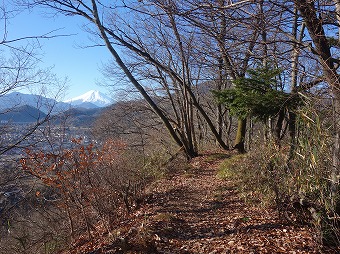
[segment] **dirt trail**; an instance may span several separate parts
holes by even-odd
[[[105,253],[204,253],[309,253],[319,253],[318,246],[309,228],[288,225],[278,219],[277,212],[273,209],[255,207],[244,203],[239,197],[233,183],[220,179],[216,176],[217,166],[221,161],[207,162],[206,157],[201,157],[191,163],[195,169],[187,173],[176,174],[168,179],[162,179],[155,183],[149,191],[148,198],[140,210],[135,213],[128,232],[122,235],[120,242],[107,247]]]

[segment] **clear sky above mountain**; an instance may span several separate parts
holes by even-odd
[[[96,84],[104,78],[99,69],[108,61],[110,56],[105,47],[88,47],[94,44],[89,37],[88,33],[81,28],[84,20],[74,17],[67,17],[60,15],[52,18],[51,15],[43,14],[42,10],[31,10],[22,12],[9,20],[7,39],[13,39],[27,36],[42,35],[54,31],[52,35],[70,35],[47,39],[40,39],[39,43],[42,47],[39,53],[42,54],[41,61],[41,67],[47,67],[54,66],[53,72],[61,78],[68,77],[69,80],[68,85],[69,87],[66,93],[65,99],[74,97],[93,89],[107,92],[105,88]]]

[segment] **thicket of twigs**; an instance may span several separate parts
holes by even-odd
[[[20,161],[23,177],[20,184],[23,192],[19,202],[15,203],[2,213],[1,250],[10,253],[26,253],[30,252],[43,253],[55,253],[63,249],[68,249],[86,242],[95,242],[102,236],[109,237],[113,227],[123,219],[139,205],[145,186],[157,176],[165,159],[160,156],[146,158],[128,148],[127,144],[121,141],[109,140],[97,147],[92,144],[84,145],[81,139],[74,139],[72,147],[61,149],[57,152],[47,152],[30,148],[26,149],[26,156]]]

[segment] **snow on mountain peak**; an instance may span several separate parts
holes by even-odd
[[[85,93],[84,94],[65,101],[64,102],[72,104],[74,106],[79,105],[83,103],[91,103],[97,106],[98,107],[104,107],[109,105],[112,104],[112,99],[108,96],[96,90],[92,90]]]

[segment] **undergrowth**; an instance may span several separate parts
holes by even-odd
[[[332,182],[332,141],[328,129],[324,127],[328,124],[327,119],[322,119],[316,112],[304,110],[298,117],[298,133],[294,147],[290,144],[278,144],[273,141],[257,144],[255,149],[244,155],[237,155],[227,159],[221,164],[218,175],[223,178],[232,180],[237,183],[239,194],[245,201],[260,205],[270,206],[275,205],[281,218],[298,225],[309,225],[315,227],[319,233],[319,241],[326,245],[339,246],[340,241],[339,234],[339,194],[334,195],[334,187],[337,183]]]

